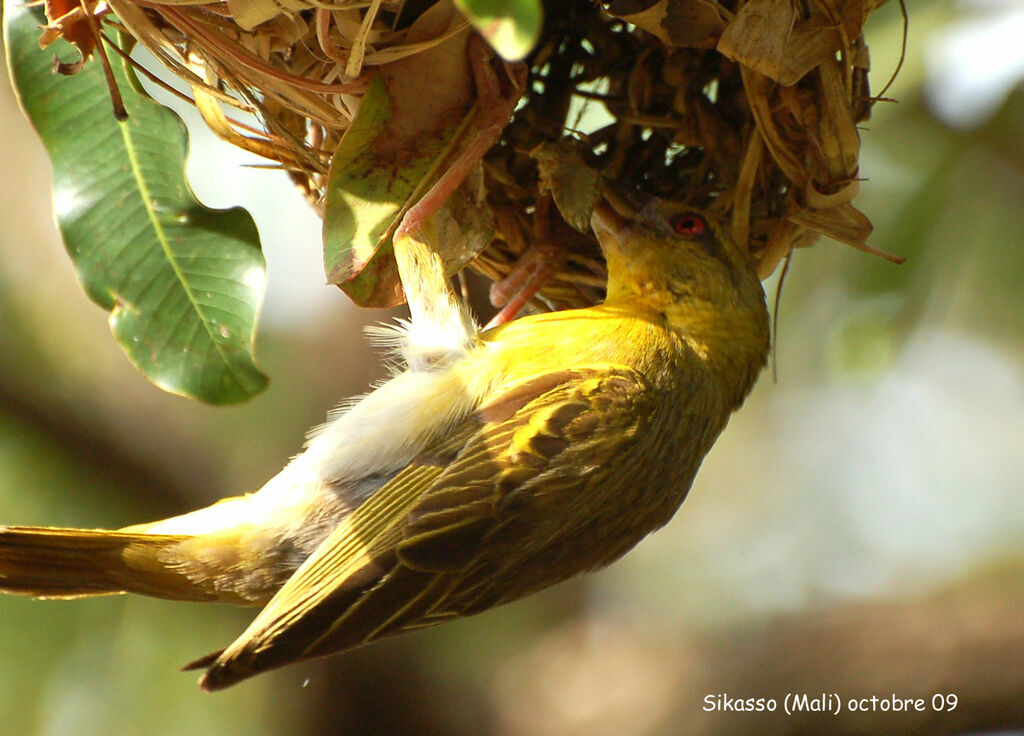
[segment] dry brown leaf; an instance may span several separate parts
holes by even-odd
[[[820,94],[817,98],[820,106],[820,118],[818,128],[818,135],[827,171],[828,183],[848,180],[857,175],[860,141],[850,104],[849,93],[844,84],[839,62],[833,57],[831,61],[821,64],[817,70]]]
[[[807,188],[804,192],[804,200],[810,208],[822,210],[838,206],[853,201],[859,192],[860,181],[855,179],[850,181],[836,192],[829,194],[818,191],[810,181]]]
[[[282,15],[293,15],[301,11],[315,7],[314,3],[304,2],[300,0],[226,0],[227,6],[236,24],[245,30],[249,31],[259,25]]]
[[[40,48],[45,48],[60,36],[77,47],[82,57],[78,61],[71,63],[57,62],[57,71],[62,74],[73,74],[77,72],[94,51],[97,41],[97,36],[90,24],[78,0],[46,0],[44,4],[45,13],[48,23],[39,40]]]
[[[771,275],[780,262],[791,252],[804,229],[795,223],[784,219],[780,219],[774,222],[767,239],[767,246],[760,254],[755,266],[758,275],[762,280]]]
[[[840,47],[839,37],[831,23],[821,16],[814,16],[808,20],[797,23],[794,27],[785,46],[777,79],[781,84],[788,86],[796,84],[810,71],[830,58],[834,59],[836,50]]]
[[[788,216],[790,221],[852,246],[882,255],[881,252],[866,247],[866,240],[873,229],[870,220],[849,202],[836,207],[820,210],[806,208]]]
[[[655,35],[666,45],[671,47],[712,48],[725,27],[725,23],[714,2],[710,0],[656,0],[653,4],[645,0],[612,0],[606,4],[606,11],[611,15],[626,21]]]
[[[749,253],[749,248],[751,201],[757,174],[762,162],[764,149],[763,140],[756,130],[752,130],[750,135],[743,158],[736,184],[733,190],[731,228],[733,239],[740,248]]]
[[[785,86],[794,85],[810,71],[833,56],[841,45],[839,34],[835,31],[836,22],[822,14],[816,14],[807,19],[802,19],[793,0],[753,0],[745,4],[723,33],[717,47],[726,57],[751,68]]]
[[[774,161],[786,176],[800,189],[804,188],[808,179],[801,156],[792,148],[777,126],[773,113],[772,98],[776,83],[772,79],[741,64],[741,73],[752,113],[757,127]]]
[[[783,65],[785,48],[797,20],[797,10],[792,0],[749,0],[740,10],[721,35],[717,48],[723,55],[778,82]]]

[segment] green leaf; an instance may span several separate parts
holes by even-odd
[[[517,61],[525,57],[535,46],[539,38],[542,25],[542,8],[539,0],[455,0],[456,5],[472,24],[490,44],[498,54],[510,61]]]
[[[390,237],[408,209],[424,191],[453,148],[467,131],[468,115],[440,129],[422,129],[414,137],[391,130],[392,105],[385,81],[379,76],[372,80],[356,114],[333,157],[327,183],[324,219],[324,259],[328,282],[339,285],[354,302],[363,307],[388,307],[402,304],[404,297]],[[433,218],[438,234],[431,242],[443,259],[447,273],[454,273],[486,246],[492,237],[491,220],[483,202],[467,192],[468,187],[460,187]]]
[[[115,120],[101,67],[94,57],[76,76],[60,77],[51,73],[52,49],[72,60],[78,53],[63,41],[43,52],[38,45],[39,25],[44,22],[40,9],[25,9],[19,0],[4,0],[4,28],[9,67],[20,102],[48,150],[54,169],[54,207],[65,244],[88,296],[110,312],[111,331],[132,362],[156,385],[170,392],[217,404],[244,401],[265,387],[267,379],[255,366],[252,353],[256,321],[265,283],[265,266],[255,225],[247,212],[239,208],[215,212],[198,204],[183,175],[188,136],[181,119],[143,93],[129,64],[111,54],[114,74],[130,117],[122,124]]]

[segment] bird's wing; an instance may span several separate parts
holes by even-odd
[[[398,473],[333,531],[257,616],[248,629],[222,653],[196,661],[194,667],[209,666],[201,682],[206,689],[218,689],[265,670],[301,659],[342,650],[402,629],[415,627],[428,615],[439,621],[459,611],[446,611],[443,604],[464,571],[480,559],[482,539],[495,529],[514,521],[527,503],[540,515],[546,502],[557,515],[560,490],[572,490],[593,475],[601,473],[619,453],[627,452],[639,425],[654,400],[643,375],[622,366],[601,365],[557,371],[532,378],[490,399],[439,442]]]

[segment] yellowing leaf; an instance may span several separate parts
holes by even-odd
[[[564,139],[556,143],[545,143],[531,151],[531,156],[537,161],[540,189],[551,193],[555,203],[564,220],[576,230],[586,233],[590,231],[590,220],[595,205],[600,196],[602,183],[599,174],[585,163],[576,146],[570,141]]]
[[[414,137],[415,127],[396,141],[394,107],[382,77],[376,77],[370,84],[357,115],[334,155],[328,180],[324,222],[325,266],[329,282],[339,285],[359,306],[386,307],[402,303],[404,298],[390,238],[406,212],[424,192],[468,128],[467,112],[446,125],[426,129]],[[439,252],[449,273],[460,268],[486,245],[491,237],[490,219],[478,184],[474,189],[472,176],[435,216],[441,237]]]

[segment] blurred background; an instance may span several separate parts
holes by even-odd
[[[900,268],[828,240],[795,254],[779,307],[775,382],[767,372],[710,455],[678,517],[612,568],[474,618],[246,681],[225,693],[204,696],[179,666],[232,640],[253,612],[127,597],[65,602],[0,599],[0,731],[13,734],[309,734],[650,735],[693,733],[962,733],[1024,726],[1024,335],[1024,10],[1016,0],[910,1],[910,36],[903,70],[863,130],[861,207],[876,224],[872,245],[909,258]],[[339,399],[362,391],[383,372],[360,332],[363,324],[389,318],[389,313],[357,311],[337,289],[323,285],[318,221],[282,174],[244,167],[253,162],[193,124],[190,179],[199,198],[212,208],[243,204],[257,218],[268,262],[269,284],[256,350],[262,368],[273,378],[269,390],[246,406],[214,409],[160,392],[135,372],[109,334],[105,313],[83,295],[52,223],[47,157],[5,84],[0,89],[0,495],[0,523],[114,527],[190,510],[222,496],[257,488],[301,448],[304,435]],[[841,716],[726,713],[705,709],[705,696],[783,699],[788,692],[835,693],[845,702]],[[880,90],[898,63],[904,21],[893,2],[871,16],[872,90]],[[849,713],[846,701],[870,696],[925,697],[925,713]],[[931,708],[933,694],[957,696],[955,710]],[[765,284],[773,303],[777,276]]]

